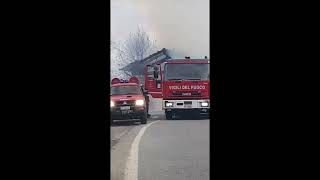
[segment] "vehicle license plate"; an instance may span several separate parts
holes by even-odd
[[[123,106],[119,108],[122,110],[130,110],[130,106]]]
[[[191,96],[191,93],[182,93],[183,96]]]

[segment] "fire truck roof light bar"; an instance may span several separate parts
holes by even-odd
[[[113,78],[111,82],[112,86],[113,84],[124,83],[134,83],[139,84],[139,79],[136,77],[132,77],[128,80],[121,79],[115,78]]]

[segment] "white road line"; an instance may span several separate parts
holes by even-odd
[[[146,129],[154,123],[158,122],[160,120],[158,120],[148,124],[141,128],[138,134],[135,138],[132,144],[126,164],[126,168],[124,174],[124,180],[138,180],[138,163],[139,145],[140,141]]]
[[[160,116],[152,116],[152,118],[158,118]]]

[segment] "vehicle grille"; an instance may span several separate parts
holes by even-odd
[[[119,106],[134,105],[135,104],[135,100],[128,100],[124,101],[117,101],[115,102],[115,106]],[[127,103],[124,103],[125,102]]]

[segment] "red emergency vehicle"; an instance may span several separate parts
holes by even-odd
[[[144,81],[145,79],[144,85],[145,83],[145,88],[153,98],[162,98],[162,88],[161,77],[154,73],[158,73],[160,69],[161,64],[157,64],[153,65],[147,65],[144,70],[144,76],[145,74]]]
[[[151,65],[147,66],[145,75],[146,83],[146,87],[151,95],[155,98],[163,98],[162,109],[165,111],[166,119],[172,119],[176,115],[187,112],[191,112],[194,114],[205,115],[209,116],[210,104],[210,92],[209,59],[191,59],[187,58],[185,59],[179,59],[169,60],[161,64]],[[153,78],[150,77],[153,72]]]
[[[144,92],[142,86],[139,85],[138,78],[133,77],[128,81],[121,80],[117,78],[112,79],[111,84],[111,89],[110,96],[111,100],[110,104],[111,114],[111,124],[115,121],[139,121],[143,124],[147,124],[148,110],[148,101],[146,92]]]

